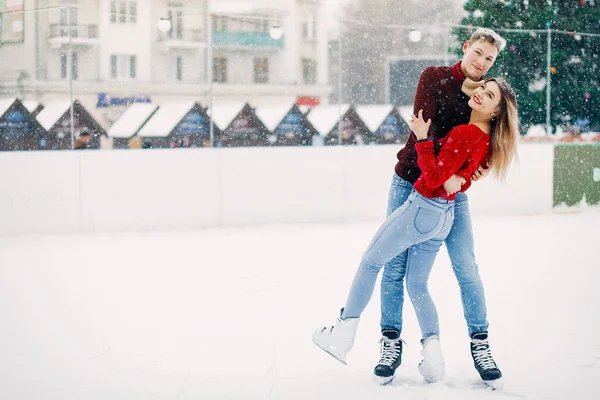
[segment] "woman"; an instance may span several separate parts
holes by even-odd
[[[353,344],[360,316],[371,298],[378,272],[390,260],[411,246],[419,245],[418,262],[411,260],[414,265],[407,273],[407,286],[423,333],[424,341],[439,334],[437,327],[437,313],[426,288],[426,282],[436,254],[452,226],[453,216],[453,199],[458,188],[444,188],[444,183],[455,174],[464,178],[464,183],[459,191],[466,191],[470,185],[469,178],[482,165],[488,164],[497,177],[504,178],[508,168],[516,154],[516,139],[518,135],[518,119],[515,94],[510,85],[501,79],[490,79],[480,88],[475,90],[468,103],[472,110],[469,123],[455,128],[440,142],[442,146],[437,155],[432,141],[426,137],[431,121],[423,122],[421,110],[418,117],[413,116],[411,127],[417,138],[418,164],[422,172],[406,202],[389,216],[380,228],[364,254],[354,280],[345,306],[336,325],[318,327],[313,334],[313,341],[321,348],[343,363]],[[439,371],[433,371],[438,375],[430,377],[434,380],[439,376]]]

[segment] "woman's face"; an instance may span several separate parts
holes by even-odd
[[[498,113],[498,109],[501,99],[501,94],[499,86],[495,81],[489,81],[474,91],[468,103],[472,110],[490,117],[490,118],[495,117]]]

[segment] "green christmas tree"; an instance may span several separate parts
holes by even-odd
[[[579,125],[586,129],[600,130],[600,87],[599,83],[600,45],[600,0],[468,0],[464,6],[467,16],[462,20],[461,25],[477,27],[481,26],[494,29],[508,41],[506,47],[487,76],[502,75],[510,81],[518,95],[521,123],[525,128],[530,124],[542,124],[546,123],[547,30],[551,29],[551,123],[553,127],[566,124]],[[462,44],[468,38],[475,28],[455,28],[454,33]],[[457,53],[463,53],[459,48]]]

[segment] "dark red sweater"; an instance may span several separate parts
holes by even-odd
[[[471,183],[470,178],[480,164],[488,161],[491,154],[491,137],[474,124],[457,126],[444,138],[439,141],[441,148],[436,156],[433,140],[418,142],[415,147],[418,157],[418,164],[422,172],[421,176],[417,180],[414,185],[415,190],[425,197],[439,197],[454,200],[455,195],[448,195],[442,186],[453,174],[461,176],[468,181],[461,187],[461,192],[467,191]]]
[[[428,137],[434,140],[435,149],[439,150],[438,140],[442,139],[456,126],[468,123],[471,110],[468,104],[469,97],[460,90],[466,77],[460,68],[460,61],[453,66],[427,67],[420,76],[415,97],[414,108],[415,116],[422,108],[424,120],[433,119],[429,130]],[[415,147],[416,139],[415,135],[411,133],[404,147],[397,154],[398,162],[395,168],[396,174],[406,180],[414,183],[420,175],[421,171],[417,162],[417,153]]]

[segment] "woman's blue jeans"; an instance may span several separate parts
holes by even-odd
[[[450,232],[445,241],[454,273],[459,284],[464,313],[468,328],[469,335],[475,332],[486,331],[488,327],[484,289],[475,259],[473,235],[467,195],[463,193],[458,193],[455,198],[454,211],[454,221]],[[388,262],[384,269],[381,284],[381,329],[395,329],[402,333],[402,313],[404,298],[404,278],[407,277],[407,290],[414,306],[415,300],[414,296],[421,297],[427,293],[427,278],[418,275],[413,280],[409,274],[430,262],[422,257],[430,257],[430,253],[418,251],[420,247],[416,246],[409,249]],[[394,174],[389,196],[387,215],[389,215],[405,203],[412,190],[412,184]],[[415,307],[419,322],[427,320],[426,309]],[[432,334],[440,334],[422,327],[422,333],[424,338]],[[415,269],[415,263],[420,265]]]
[[[454,201],[437,198],[425,198],[414,190],[410,191],[403,204],[391,213],[376,233],[371,243],[364,254],[360,265],[354,278],[348,298],[342,314],[342,319],[360,317],[372,295],[378,274],[382,267],[412,247],[418,257],[412,265],[414,272],[409,271],[407,277],[407,285],[415,282],[412,300],[416,306],[422,311],[419,321],[423,328],[433,324],[437,330],[437,313],[429,295],[420,291],[422,285],[427,293],[427,279],[438,250],[450,232],[454,218]],[[425,278],[424,286],[419,283]]]

